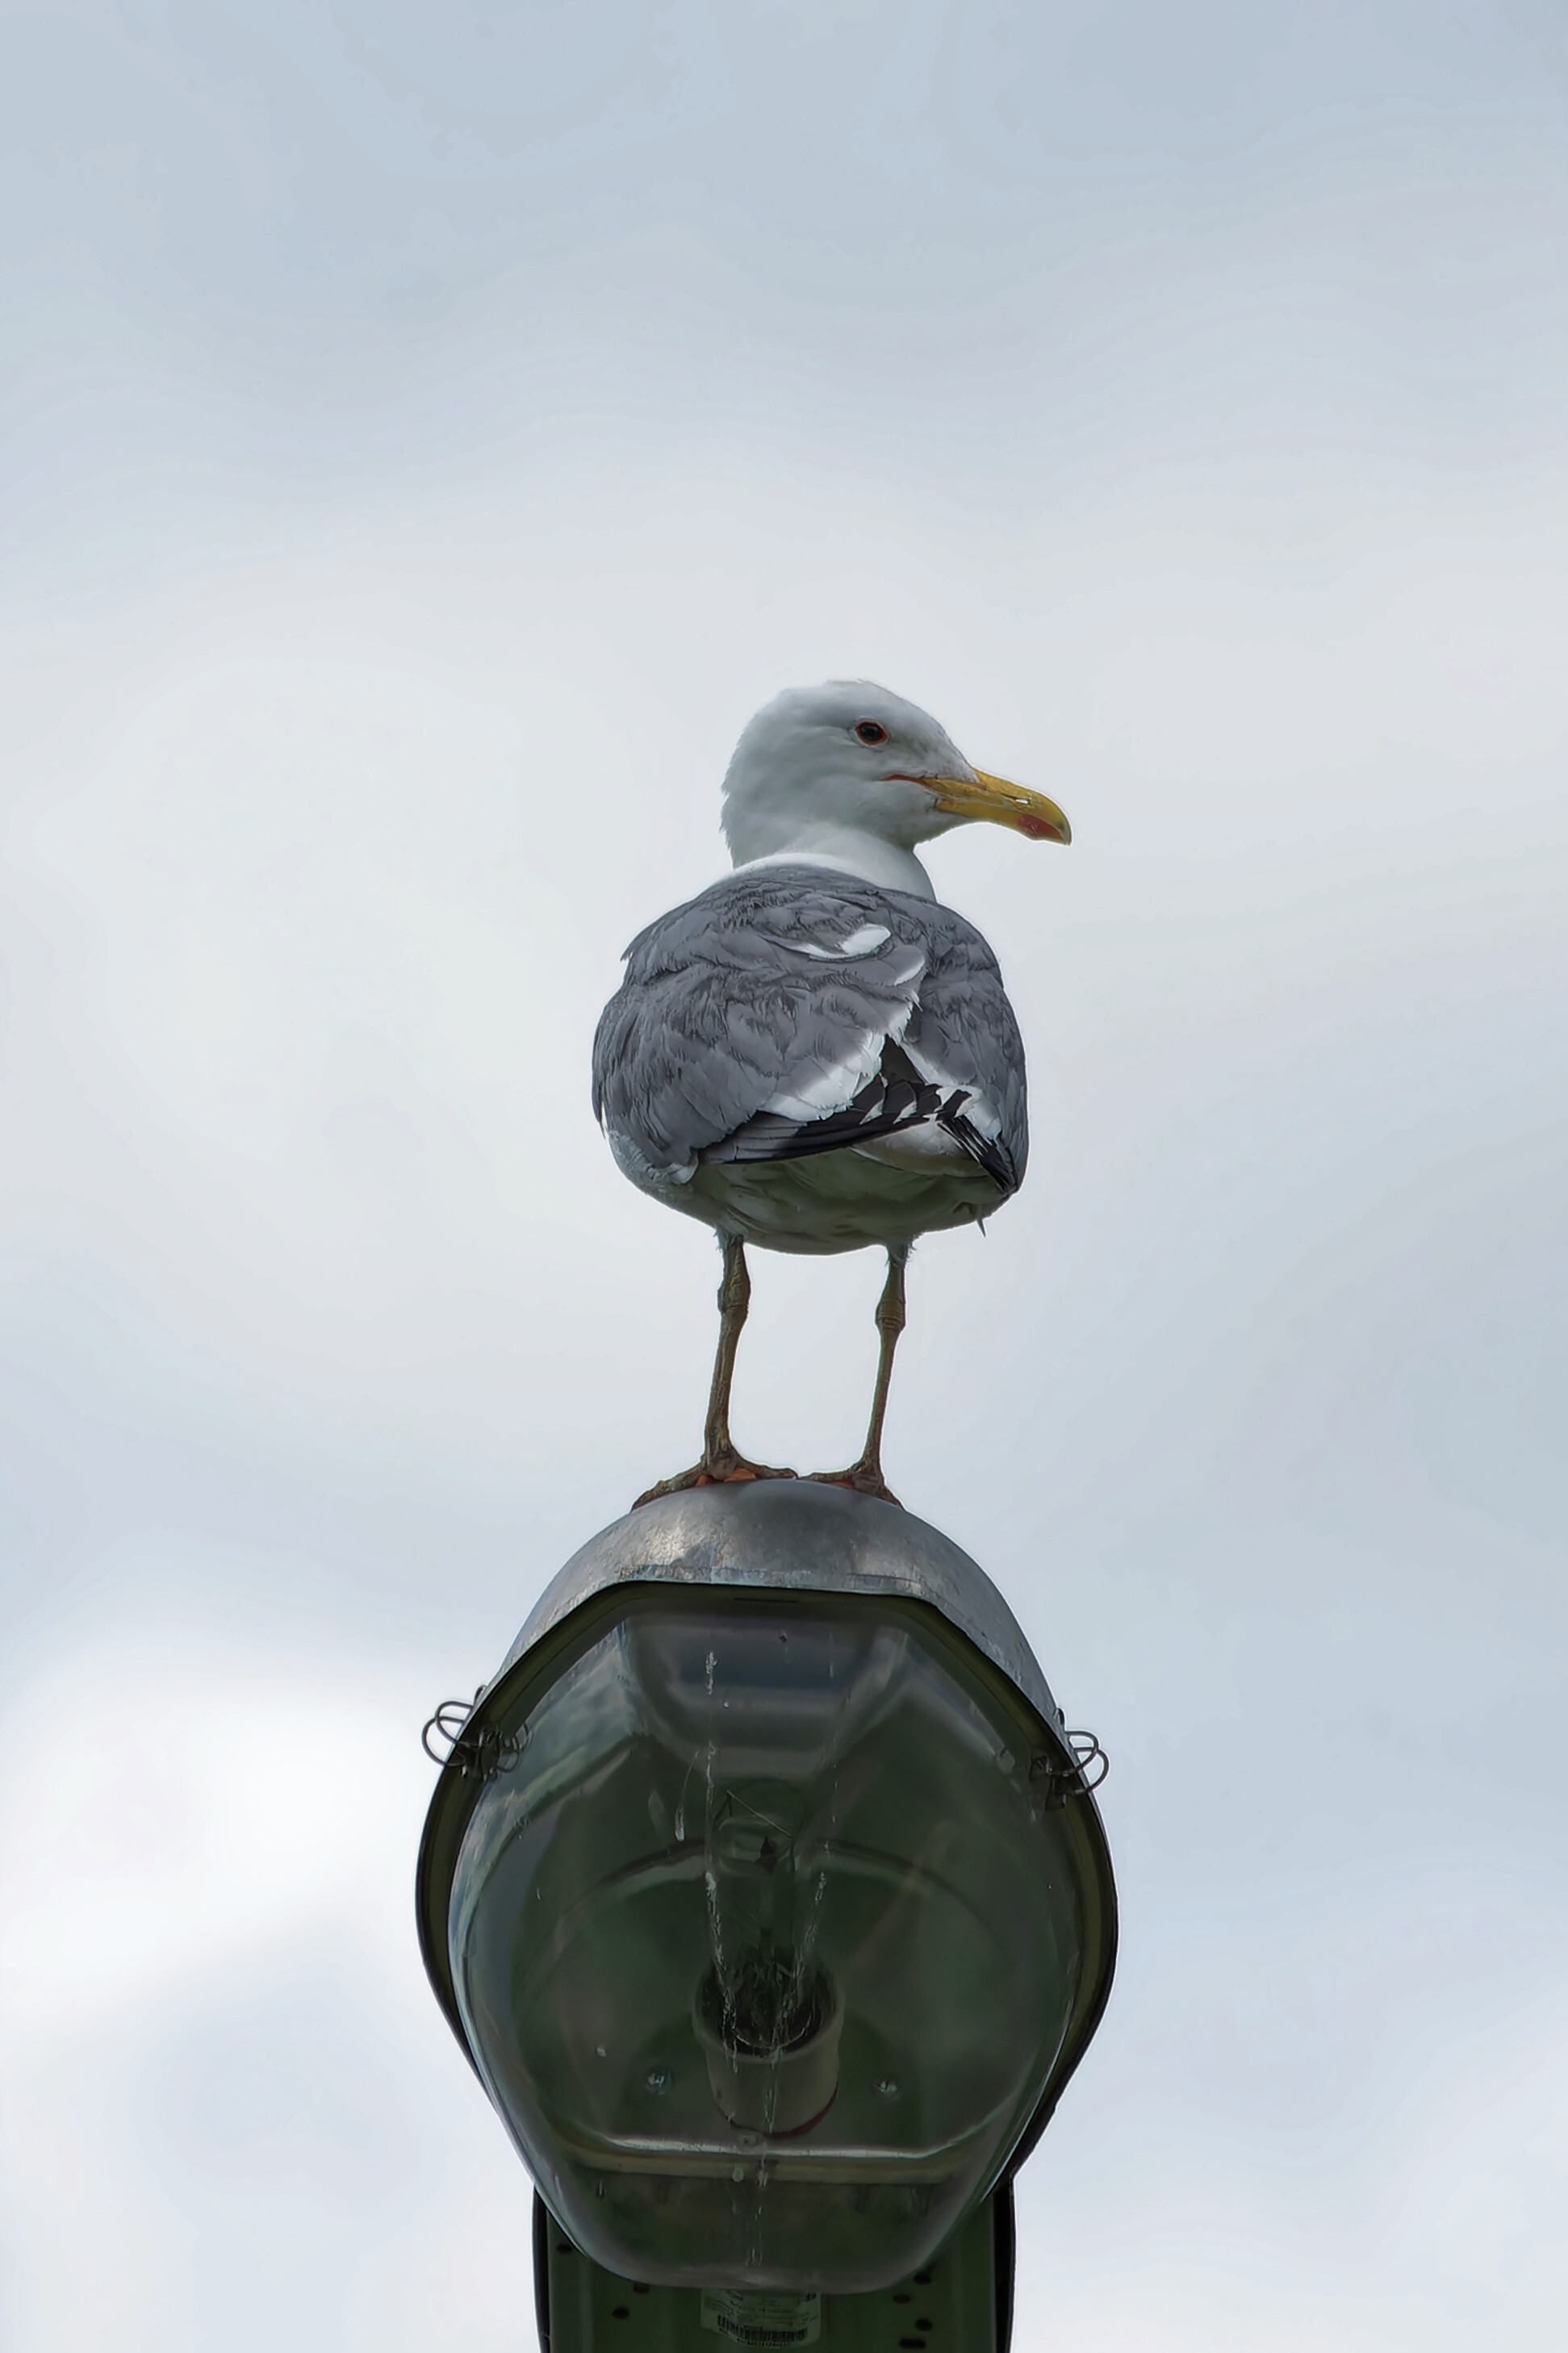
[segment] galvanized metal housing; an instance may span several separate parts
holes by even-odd
[[[1040,1667],[1003,1597],[979,1565],[941,1532],[898,1507],[839,1487],[807,1481],[770,1480],[715,1484],[672,1494],[632,1511],[585,1544],[552,1581],[524,1623],[495,1681],[575,1608],[613,1585],[629,1582],[660,1582],[896,1596],[932,1606],[1001,1669],[1049,1723],[1063,1720]]]

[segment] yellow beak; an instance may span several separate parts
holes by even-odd
[[[1050,839],[1065,845],[1072,839],[1070,823],[1062,809],[1049,797],[977,769],[973,781],[944,777],[926,777],[918,780],[935,795],[938,810],[968,819],[989,821],[1005,825],[1033,839]]]

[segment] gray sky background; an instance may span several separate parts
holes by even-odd
[[[530,2345],[526,2185],[423,1988],[409,1905],[429,1705],[485,1676],[566,1554],[694,1450],[712,1341],[712,1244],[620,1183],[588,1113],[588,1042],[630,934],[717,871],[716,783],[740,723],[780,683],[863,673],[927,703],[978,762],[1055,793],[1078,832],[1066,855],[980,828],[932,852],[937,885],[995,941],[1031,1043],[1038,1144],[1028,1189],[991,1231],[920,1252],[888,1466],[907,1504],[964,1540],[1012,1598],[1071,1715],[1104,1738],[1125,1947],[1107,2024],[1022,2183],[1019,2353],[1557,2353],[1568,2286],[1562,1473],[1568,531],[1568,32],[1550,0],[1211,1],[675,0],[91,0],[4,16],[0,601],[5,834],[3,1226],[7,1632],[0,1669],[0,2287],[14,2353],[403,2353]],[[871,1368],[874,1263],[763,1259],[736,1398],[740,1442],[809,1466],[855,1445]]]

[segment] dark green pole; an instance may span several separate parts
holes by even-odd
[[[1012,2191],[1010,2182],[999,2189],[922,2270],[893,2288],[870,2294],[814,2296],[788,2293],[719,2293],[644,2285],[618,2277],[578,2253],[536,2197],[534,2240],[537,2316],[542,2353],[726,2353],[726,2348],[821,2348],[831,2353],[1008,2353],[1012,2319],[1014,2247]]]

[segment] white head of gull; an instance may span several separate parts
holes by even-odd
[[[916,1236],[982,1222],[1020,1187],[1028,1152],[1023,1050],[992,952],[976,929],[937,900],[916,849],[964,822],[995,821],[1033,839],[1070,840],[1068,822],[1054,800],[972,766],[934,718],[870,681],[839,681],[782,692],[745,728],[724,782],[723,823],[736,871],[649,927],[627,950],[627,977],[602,1016],[594,1047],[594,1106],[620,1168],[643,1192],[715,1228],[724,1250],[720,1335],[701,1461],[638,1500],[714,1481],[795,1475],[746,1460],[727,1427],[731,1375],[750,1292],[744,1244],[817,1255],[880,1245],[888,1253],[888,1279],[876,1314],[882,1350],[865,1447],[847,1472],[816,1474],[892,1502],[879,1458],[893,1352],[905,1320],[904,1265]]]
[[[1010,825],[1036,838],[1069,840],[1068,822],[1053,802],[973,768],[938,722],[908,701],[868,681],[834,681],[819,687],[787,689],[752,718],[741,734],[724,782],[723,827],[736,867],[803,859],[923,898],[936,896],[916,849],[960,825],[981,818]]]

